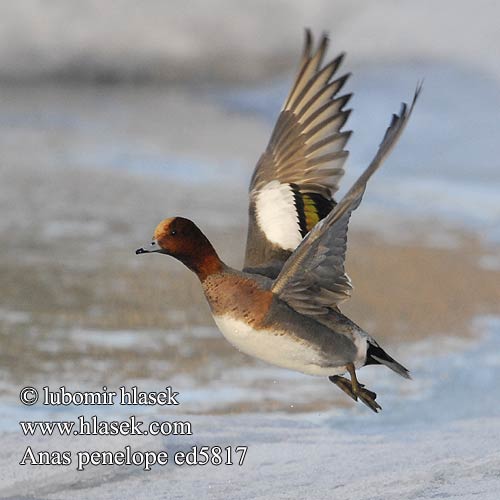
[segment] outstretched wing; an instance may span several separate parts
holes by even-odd
[[[281,111],[266,150],[261,157],[252,176],[250,187],[249,226],[244,270],[263,274],[275,278],[288,257],[317,222],[327,215],[334,206],[333,195],[338,190],[338,183],[344,172],[343,167],[349,153],[344,148],[350,136],[351,131],[341,131],[351,111],[343,109],[352,94],[338,95],[349,75],[336,76],[344,56],[340,55],[323,67],[323,60],[328,44],[328,36],[322,35],[318,48],[314,52],[311,32],[306,30],[305,46],[296,79]]]
[[[348,224],[351,213],[359,206],[368,180],[379,167],[397,142],[412,112],[421,89],[421,84],[417,88],[410,108],[403,102],[399,115],[394,115],[376,154],[371,163],[329,215],[314,227],[287,261],[271,290],[298,312],[310,315],[322,315],[350,297],[352,287],[344,269]]]

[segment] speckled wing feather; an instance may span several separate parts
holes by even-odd
[[[368,180],[379,167],[397,142],[412,112],[421,89],[420,84],[417,88],[410,108],[403,102],[399,115],[394,114],[390,125],[372,162],[328,216],[314,227],[287,261],[272,287],[272,291],[297,311],[304,314],[316,316],[328,313],[328,310],[336,307],[343,301],[350,297],[352,287],[344,268],[348,225],[351,213],[360,205]]]
[[[344,172],[343,166],[349,153],[344,148],[352,132],[341,130],[351,111],[343,109],[352,94],[338,96],[349,75],[336,76],[344,56],[340,55],[324,66],[323,62],[328,43],[328,37],[323,35],[315,52],[311,33],[307,29],[303,55],[295,81],[281,111],[266,150],[261,157],[252,176],[250,187],[249,226],[244,270],[263,274],[275,278],[285,261],[315,224],[329,213],[335,204],[332,197]]]

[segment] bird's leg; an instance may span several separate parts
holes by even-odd
[[[336,384],[339,388],[355,401],[359,400],[358,399],[357,395],[353,392],[353,388],[351,382],[347,379],[341,376],[330,376],[329,379],[332,383]],[[374,399],[376,398],[376,393],[373,392],[366,389],[363,390],[368,394]],[[365,386],[358,382],[358,387],[364,388]]]
[[[346,366],[348,372],[349,372],[351,379],[352,393],[359,398],[362,402],[376,413],[383,408],[375,401],[377,396],[376,393],[364,388],[363,384],[359,383],[355,372],[355,368],[353,364],[349,362]]]
[[[352,385],[350,381],[344,377],[335,375],[336,376],[330,376],[329,379],[332,383],[336,384],[339,388],[355,401],[357,401],[357,397],[354,393],[352,389]]]

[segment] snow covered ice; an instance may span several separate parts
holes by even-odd
[[[185,279],[166,311],[144,325],[138,311],[147,303],[129,293],[137,286],[151,303],[160,293],[151,285],[154,274],[131,254],[155,223],[170,213],[186,213],[209,228],[233,265],[238,266],[246,221],[246,189],[251,170],[266,143],[295,66],[304,26],[331,31],[331,52],[347,51],[346,70],[353,70],[349,91],[354,90],[351,152],[341,192],[354,180],[373,153],[393,111],[411,95],[417,81],[425,77],[424,90],[414,116],[394,154],[369,185],[363,205],[353,217],[351,228],[373,231],[384,241],[404,245],[423,225],[422,248],[460,249],[461,238],[478,240],[487,250],[465,255],[494,277],[498,275],[500,233],[498,111],[500,104],[500,68],[497,55],[499,6],[490,2],[398,3],[318,0],[313,2],[259,2],[251,9],[227,0],[174,7],[164,2],[148,2],[150,10],[136,11],[135,2],[121,2],[121,9],[97,2],[64,2],[59,11],[36,1],[2,5],[0,69],[0,209],[0,265],[4,284],[0,315],[0,498],[11,499],[314,499],[385,500],[445,498],[467,500],[498,500],[500,485],[500,319],[476,293],[481,283],[456,281],[471,302],[482,300],[473,312],[471,334],[452,329],[405,337],[407,317],[397,318],[395,331],[384,345],[411,370],[412,382],[377,367],[367,367],[359,372],[359,380],[377,393],[383,412],[376,416],[361,404],[354,404],[327,381],[247,361],[218,341],[220,335],[197,307],[191,284],[172,264],[164,264],[174,280]],[[147,473],[138,466],[88,466],[80,473],[75,466],[19,466],[27,445],[36,450],[166,450],[170,452],[204,446],[249,446],[243,466],[155,466]],[[160,391],[169,386],[180,393],[178,406],[27,407],[18,403],[19,390],[25,385],[58,387],[63,384],[74,391],[137,385],[141,390]],[[22,436],[19,420],[76,420],[82,413],[88,418],[127,420],[133,412],[146,423],[156,420],[191,421],[194,434],[164,436]],[[464,304],[449,299],[442,314],[459,316]],[[119,321],[106,313],[116,301]],[[366,315],[373,316],[372,303],[360,303]],[[422,274],[419,279],[433,281],[435,276]]]

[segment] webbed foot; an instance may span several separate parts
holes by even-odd
[[[358,382],[355,372],[354,366],[350,363],[347,367],[351,377],[351,381],[341,376],[330,376],[329,380],[335,384],[344,392],[355,401],[360,400],[373,411],[376,413],[383,408],[376,402],[377,393],[366,389],[364,385]]]

